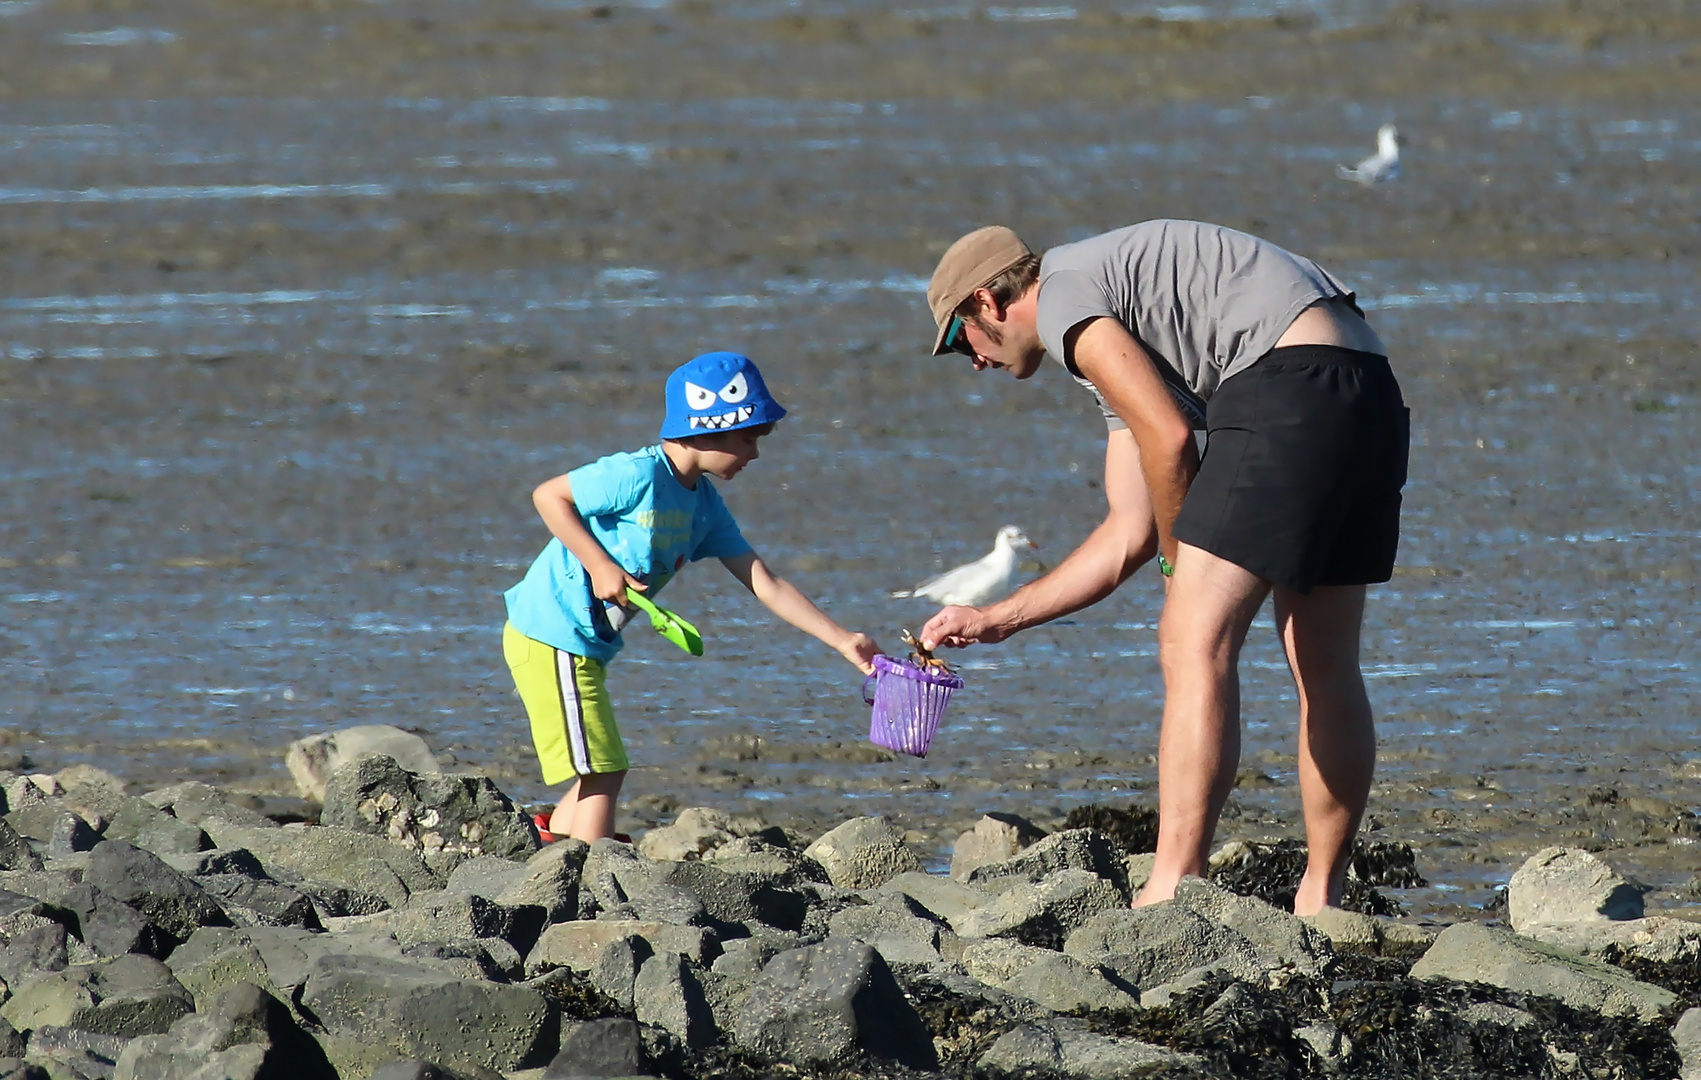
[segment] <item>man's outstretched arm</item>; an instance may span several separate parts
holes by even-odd
[[[1105,520],[1052,571],[1018,590],[1008,598],[983,608],[956,606],[944,608],[923,627],[921,638],[925,647],[947,646],[959,647],[976,642],[998,642],[1019,631],[1049,621],[1103,599],[1156,553],[1156,532],[1137,445],[1129,430],[1110,431],[1106,449],[1104,485],[1108,508]]]

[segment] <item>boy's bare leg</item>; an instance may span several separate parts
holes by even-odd
[[[556,832],[558,836],[565,835],[589,843],[613,835],[618,795],[627,772],[623,770],[618,772],[582,775],[575,786],[576,802],[573,809],[570,829],[564,833]],[[552,817],[552,833],[556,831]]]
[[[1248,629],[1270,588],[1268,583],[1240,567],[1201,549],[1181,544],[1159,628],[1160,656],[1165,685],[1165,702],[1159,749],[1159,835],[1153,872],[1133,905],[1138,907],[1170,899],[1182,876],[1206,874],[1209,851],[1219,814],[1234,783],[1240,740],[1237,660]]]
[[[564,837],[570,834],[580,789],[580,782],[577,778],[560,799],[551,815],[549,823],[549,832],[557,838]]]
[[[1275,616],[1298,692],[1300,707],[1298,770],[1309,853],[1307,870],[1295,897],[1295,914],[1314,915],[1321,907],[1339,904],[1355,835],[1368,799],[1376,755],[1374,722],[1359,666],[1359,644],[1365,593],[1363,586],[1317,587],[1308,597],[1282,588],[1275,591]]]

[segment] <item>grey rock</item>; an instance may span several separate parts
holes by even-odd
[[[878,953],[862,943],[830,939],[821,944],[781,953],[771,959],[752,985],[735,1032],[739,1043],[762,1054],[792,1062],[832,1062],[855,1048],[918,1068],[935,1069],[939,1066],[930,1035]]]
[[[673,952],[683,954],[699,964],[710,964],[720,951],[716,937],[704,928],[636,920],[580,920],[547,926],[527,956],[526,971],[528,978],[562,967],[588,973],[594,967],[601,950],[612,942],[628,936],[642,937],[655,952]]]
[[[297,1025],[288,1008],[265,990],[246,982],[228,987],[204,1012],[178,1018],[167,1033],[135,1039],[118,1058],[114,1080],[302,1080],[334,1080],[334,1071],[314,1042]]]
[[[619,1077],[653,1075],[645,1064],[638,1027],[634,1021],[624,1018],[610,1018],[563,1024],[560,1049],[544,1073],[544,1080],[609,1080]]]
[[[822,866],[832,884],[843,888],[862,889],[878,886],[899,874],[920,869],[920,860],[904,841],[902,831],[882,816],[867,816],[844,822],[818,839],[806,849],[805,854]]]
[[[1680,1057],[1681,1065],[1680,1080],[1701,1080],[1701,1008],[1691,1008],[1684,1011],[1672,1029],[1671,1035]]]
[[[730,817],[717,809],[693,807],[681,811],[672,825],[649,830],[639,841],[637,846],[640,853],[654,860],[683,861],[696,859],[738,835]]]
[[[62,1063],[92,1076],[110,1075],[119,1056],[130,1040],[124,1037],[72,1028],[48,1025],[37,1029],[30,1034],[27,1055],[30,1059],[43,1064]]]
[[[371,1080],[455,1080],[453,1075],[432,1063],[416,1061],[394,1061],[378,1067],[372,1074]]]
[[[875,948],[890,963],[931,963],[939,961],[942,926],[939,921],[916,902],[900,893],[881,898],[886,902],[845,908],[830,916],[829,925],[830,936],[859,940]]]
[[[785,950],[771,943],[754,937],[727,940],[722,943],[722,953],[713,961],[712,970],[730,978],[750,980],[755,978],[770,958]]]
[[[490,898],[502,903],[515,906],[529,905],[543,907],[550,923],[573,918],[578,910],[581,872],[590,847],[577,840],[558,840],[529,857],[524,866],[524,875],[509,882],[503,890]]]
[[[238,875],[260,880],[270,880],[258,858],[251,852],[242,848],[231,849],[212,848],[191,852],[174,852],[158,853],[162,861],[186,876],[197,877],[220,875]]]
[[[47,859],[52,860],[66,860],[78,853],[90,851],[102,842],[103,836],[78,814],[67,812],[60,814],[54,821],[48,844]]]
[[[633,996],[636,979],[644,963],[656,954],[653,949],[642,937],[628,935],[610,943],[602,949],[590,973],[590,981],[595,988],[620,1006],[622,1010],[632,1010],[634,1003]]]
[[[391,907],[402,907],[414,891],[431,891],[441,888],[442,880],[427,867],[419,853],[379,837],[332,827],[294,827],[258,829],[235,825],[219,818],[203,819],[203,825],[220,848],[243,848],[256,855],[269,877],[290,884],[302,879],[317,886],[348,890],[353,895],[375,897]]]
[[[1068,955],[1003,939],[970,942],[963,951],[962,963],[969,975],[1056,1012],[1138,1008],[1139,1001],[1125,989],[1112,982],[1103,972]]]
[[[1317,930],[1327,938],[1333,953],[1415,958],[1427,950],[1439,931],[1412,923],[1403,923],[1333,907],[1326,907],[1314,915],[1302,918],[1303,922]]]
[[[364,725],[310,736],[291,743],[286,753],[285,762],[303,798],[324,802],[328,782],[339,768],[366,755],[386,755],[411,773],[424,774],[439,772],[441,768],[435,756],[422,738],[388,725]]]
[[[198,1010],[207,1010],[226,988],[241,983],[270,986],[266,964],[245,931],[230,928],[202,928],[171,953],[166,963],[175,977],[192,994]]]
[[[59,972],[70,965],[67,931],[61,923],[32,912],[20,912],[0,919],[0,982],[16,988],[27,976],[42,972]]]
[[[1198,1058],[1130,1039],[1094,1034],[1080,1025],[1060,1019],[1024,1024],[1001,1035],[977,1062],[979,1069],[998,1074],[1059,1074],[1084,1080],[1124,1080],[1136,1077],[1188,1074],[1203,1064]]]
[[[580,888],[582,913],[588,896],[599,910],[617,909],[627,905],[633,896],[645,892],[665,879],[666,868],[640,855],[632,845],[604,837],[592,844],[586,854],[581,873]]]
[[[1124,983],[1141,991],[1151,990],[1198,969],[1219,968],[1245,980],[1258,978],[1266,967],[1253,945],[1235,931],[1171,901],[1136,909],[1118,908],[1100,912],[1071,933],[1064,943],[1064,952],[1085,963],[1106,968]]]
[[[417,895],[405,908],[378,916],[378,924],[393,934],[402,945],[459,938],[499,938],[507,941],[522,954],[532,949],[544,924],[545,914],[541,907],[505,905],[475,894],[455,894],[441,892]]]
[[[659,882],[629,898],[628,902],[636,918],[680,925],[709,925],[710,916],[702,900],[688,890],[663,882]]]
[[[698,975],[691,964],[677,953],[659,953],[644,961],[635,981],[633,991],[633,1006],[637,1022],[667,1030],[689,1047],[698,1048],[714,1044],[717,1035],[712,1014]]]
[[[384,837],[421,853],[427,864],[445,875],[463,858],[487,855],[525,859],[540,849],[535,826],[488,777],[472,774],[417,773],[407,770],[392,757],[367,755],[339,767],[330,777],[324,796],[321,824]]]
[[[961,918],[973,910],[989,902],[994,894],[944,877],[913,871],[900,874],[879,886],[875,893],[886,894],[897,893],[910,897],[930,912],[955,927]]]
[[[1005,862],[1017,856],[1022,849],[1044,838],[1046,834],[1029,820],[1018,815],[1005,813],[990,813],[982,817],[972,829],[961,834],[955,843],[950,868],[950,877],[963,881],[976,869],[984,865]]]
[[[461,978],[506,982],[513,978],[517,959],[508,964],[494,956],[490,945],[505,946],[510,957],[514,950],[499,938],[481,939],[464,938],[422,942],[402,947],[401,954],[403,959],[436,961],[439,967]]]
[[[247,981],[276,991],[281,998],[290,999],[321,958],[329,956],[376,956],[401,960],[402,947],[390,936],[349,932],[329,934],[284,927],[253,927],[236,929],[209,928],[199,931],[170,955],[170,965],[183,984],[189,987],[202,1007],[230,984]]]
[[[1333,957],[1326,936],[1290,913],[1256,898],[1235,894],[1197,877],[1185,877],[1177,886],[1174,903],[1238,933],[1249,942],[1267,967],[1289,967],[1298,972],[1313,976],[1322,974]]]
[[[552,1048],[556,1035],[552,1005],[538,992],[524,987],[455,978],[422,963],[367,956],[324,956],[317,961],[301,992],[301,1003],[334,1035],[393,1048],[404,1055],[434,1061],[459,1061],[501,1071],[525,1067]]]
[[[36,1063],[26,1062],[15,1058],[0,1058],[0,1080],[60,1080],[44,1067]]]
[[[85,883],[138,910],[151,923],[181,941],[203,926],[229,925],[230,921],[218,903],[190,879],[170,867],[156,855],[119,840],[108,840],[91,853]]]
[[[1074,829],[1055,833],[1031,845],[1012,858],[980,866],[967,873],[967,883],[990,892],[1001,892],[1027,884],[1037,883],[1063,870],[1084,871],[1113,882],[1126,898],[1127,886],[1121,852],[1107,836],[1092,829]]]
[[[18,1030],[33,1030],[47,1025],[70,1027],[128,1037],[165,1031],[178,1017],[193,1010],[192,996],[159,961],[147,956],[131,955],[84,965],[74,965],[60,972],[41,975],[22,986],[13,998],[0,1008],[0,1015]]]
[[[1473,1002],[1460,1011],[1459,1016],[1465,1023],[1518,1030],[1532,1027],[1538,1023],[1534,1015],[1525,1010],[1492,1002]]]
[[[662,883],[687,890],[701,901],[709,917],[727,923],[758,921],[784,930],[798,930],[807,916],[808,898],[799,888],[825,876],[814,861],[792,851],[772,848],[708,861],[656,864]]]
[[[1100,912],[1121,908],[1126,902],[1125,896],[1113,883],[1086,870],[1065,869],[1035,884],[1014,884],[987,904],[970,912],[955,927],[964,938],[991,937],[1009,937],[1027,944],[1053,949],[1061,948],[1069,934]]]
[[[106,892],[87,884],[77,884],[65,895],[60,905],[77,917],[76,931],[83,942],[101,956],[113,957],[136,953],[157,957],[166,956],[181,938],[154,921],[141,911]]]
[[[0,1019],[0,1059],[21,1057],[24,1053],[26,1042],[25,1038],[20,1034],[5,1019]]]
[[[1530,925],[1578,922],[1597,922],[1640,919],[1644,914],[1643,891],[1623,878],[1597,857],[1580,849],[1549,847],[1530,857],[1510,879],[1507,890],[1508,914],[1513,929],[1521,933]]]
[[[43,869],[43,863],[40,857],[21,835],[4,818],[0,818],[0,870],[13,871],[19,870],[36,871]]]
[[[110,821],[126,798],[124,781],[111,773],[91,764],[84,763],[68,767],[55,774],[54,778],[66,803],[72,810],[80,812],[92,821],[96,817]]]
[[[208,874],[196,878],[195,882],[220,904],[232,922],[238,925],[291,926],[311,929],[324,929],[312,899],[307,894],[286,885],[241,874]]]
[[[196,825],[180,820],[141,798],[126,797],[115,815],[111,818],[103,835],[108,839],[124,840],[160,855],[192,853],[209,849],[214,845],[206,833]]]
[[[1593,959],[1575,956],[1554,947],[1504,931],[1473,924],[1456,924],[1441,932],[1432,948],[1411,968],[1412,977],[1481,983],[1519,992],[1556,998],[1575,1008],[1650,1022],[1662,1019],[1674,1010],[1679,1000],[1669,991],[1634,979],[1620,969]]]
[[[198,782],[183,782],[141,796],[149,804],[170,813],[180,821],[199,826],[208,821],[217,820],[228,825],[247,828],[274,829],[279,827],[278,823],[256,810],[232,802],[216,789]]]
[[[1293,1029],[1295,1037],[1310,1047],[1329,1069],[1337,1068],[1352,1053],[1352,1042],[1334,1024],[1320,1022]]]
[[[1608,922],[1582,922],[1528,925],[1519,933],[1578,955],[1600,957],[1616,964],[1627,958],[1662,966],[1679,965],[1692,966],[1701,961],[1701,925],[1684,919],[1660,916],[1632,920]]]

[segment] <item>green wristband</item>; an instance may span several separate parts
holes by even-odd
[[[1158,566],[1160,574],[1167,578],[1173,575],[1174,568],[1165,555],[1160,551],[1157,555]]]

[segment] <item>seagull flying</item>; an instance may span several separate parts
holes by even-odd
[[[980,606],[1007,595],[1020,562],[1018,549],[1037,547],[1017,526],[1007,525],[998,530],[992,551],[981,559],[955,568],[925,581],[911,589],[894,591],[892,597],[925,597],[943,606],[959,605]]]
[[[1402,140],[1394,124],[1385,124],[1378,131],[1377,152],[1359,162],[1356,167],[1337,166],[1337,175],[1342,179],[1355,181],[1367,187],[1397,179],[1400,173],[1400,147]]]

